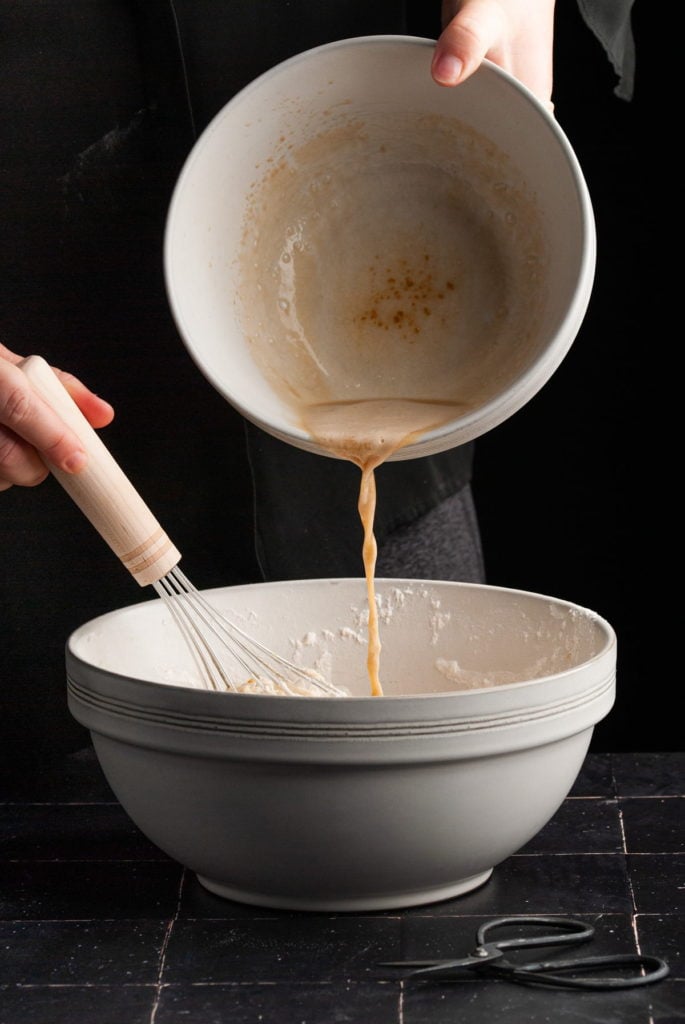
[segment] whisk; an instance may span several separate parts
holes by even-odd
[[[48,464],[50,471],[118,557],[140,586],[151,585],[163,601],[194,657],[203,685],[209,689],[311,696],[343,696],[344,692],[314,670],[296,665],[265,647],[216,610],[178,567],[181,555],[46,361],[41,356],[30,356],[19,365],[34,388],[78,436],[88,456],[86,467],[77,474],[68,474]]]

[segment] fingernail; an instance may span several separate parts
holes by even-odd
[[[70,473],[74,474],[80,472],[85,466],[88,460],[85,452],[80,450],[73,453],[65,459],[62,465],[63,469]]]
[[[432,69],[433,77],[439,82],[446,85],[451,85],[456,84],[459,79],[463,69],[463,62],[457,57],[451,54],[446,53],[436,57]]]

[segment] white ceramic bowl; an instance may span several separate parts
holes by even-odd
[[[287,341],[289,326],[266,324],[256,307],[263,299],[267,317],[272,316],[282,288],[289,287],[279,262],[263,240],[269,230],[279,231],[279,184],[260,192],[270,175],[283,169],[290,190],[320,189],[330,197],[315,212],[328,226],[328,244],[312,271],[325,306],[305,332],[338,398],[351,398],[367,386],[371,397],[385,397],[407,380],[410,388],[424,365],[423,346],[430,324],[449,360],[429,384],[441,398],[447,381],[463,381],[464,411],[393,455],[403,460],[452,448],[490,430],[526,403],[556,370],[575,338],[587,308],[595,271],[595,227],[587,186],[569,141],[543,105],[513,77],[486,61],[466,83],[452,90],[437,86],[429,76],[433,41],[411,37],[375,36],[338,41],[295,56],[256,79],[219,112],[197,142],[182,169],[169,209],[165,242],[165,274],[170,305],[182,338],[202,373],[228,401],[264,430],[302,449],[329,454],[303,426],[279,384],[299,389],[309,364],[303,354],[291,357]],[[422,223],[402,220],[420,188],[410,176],[417,167],[439,167],[438,187],[445,188],[445,176],[460,182],[459,203],[466,193],[477,198],[473,234],[460,241],[447,218],[432,233],[425,248],[438,246],[461,267],[458,305],[441,307],[446,295],[421,285],[421,265],[413,266],[412,302],[429,295],[428,313],[413,309],[421,332],[419,347],[409,342],[388,358],[388,372],[369,382],[358,354],[369,352],[378,333],[364,334],[356,355],[345,340],[374,309],[353,318],[355,289],[341,290],[342,266],[356,254],[361,229],[385,197],[369,190],[374,153],[366,152],[347,186],[336,133],[355,123],[370,148],[383,149],[388,210],[377,240],[384,257],[399,245],[398,233],[420,236]],[[493,270],[493,286],[504,288],[500,305],[472,300],[485,319],[472,333],[462,331],[461,299],[484,286],[482,248],[506,236],[510,250],[502,275]],[[253,358],[250,337],[268,333],[284,362],[269,376]],[[350,309],[350,319],[334,347],[341,357],[320,352],[321,337]],[[350,187],[358,205],[333,227],[334,203]],[[331,154],[319,148],[315,175],[301,148],[323,135]],[[259,253],[258,282],[246,289],[245,267],[252,244]],[[386,321],[409,314],[403,295],[396,310],[387,293],[383,298]],[[304,231],[305,246],[313,233],[311,216]],[[418,247],[405,264],[424,259]],[[447,317],[439,330],[437,314],[442,307]],[[284,234],[301,230],[297,223],[284,227]],[[362,263],[373,256],[361,247]]]
[[[595,724],[608,714],[615,697],[616,638],[610,624],[589,610],[543,595],[470,584],[392,580],[378,581],[382,641],[381,676],[386,696],[371,698],[366,673],[366,598],[364,580],[318,580],[249,585],[206,592],[216,607],[270,647],[303,664],[318,665],[353,695],[341,698],[301,698],[211,692],[191,686],[192,670],[182,641],[159,600],[149,601],[109,613],[78,628],[67,643],[68,702],[73,716],[90,730],[99,761],[116,796],[133,821],[158,847],[195,872],[206,887],[220,895],[252,904],[302,910],[351,911],[409,906],[456,896],[486,882],[495,866],[522,847],[553,816],[574,783],[586,754]],[[452,682],[458,662],[460,684]]]

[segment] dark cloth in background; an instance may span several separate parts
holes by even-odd
[[[183,567],[198,586],[210,587],[263,579],[361,575],[361,533],[355,509],[360,472],[353,465],[300,452],[249,426],[206,382],[188,356],[173,323],[166,298],[162,269],[162,243],[166,212],[176,178],[196,136],[232,95],[262,72],[295,53],[339,37],[407,31],[403,5],[393,0],[329,0],[325,3],[273,0],[190,0],[135,2],[120,0],[29,0],[0,6],[0,335],[15,352],[43,354],[51,363],[74,372],[115,405],[116,417],[103,438],[183,554]],[[39,491],[14,487],[0,497],[0,767],[53,756],[83,744],[88,737],[67,712],[63,647],[71,630],[102,612],[154,596],[138,587],[53,479]],[[469,445],[444,455],[383,466],[378,473],[379,506],[377,532],[381,550],[387,537],[414,529],[418,519],[445,502],[442,516],[462,515],[462,502],[448,503],[470,480],[472,450]],[[400,575],[402,542],[387,559]]]

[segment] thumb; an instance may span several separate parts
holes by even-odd
[[[457,14],[447,23],[436,44],[431,69],[434,80],[440,85],[453,86],[462,82],[475,72],[487,55],[496,48],[503,36],[504,31],[502,7],[496,0],[467,0],[459,6]]]

